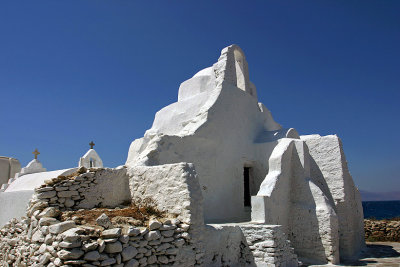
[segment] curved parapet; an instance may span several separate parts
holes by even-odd
[[[303,141],[297,139],[287,138],[283,138],[275,148],[272,153],[269,159],[269,170],[268,174],[262,183],[259,191],[256,196],[252,197],[252,220],[258,222],[269,224],[279,224],[283,226],[294,248],[296,253],[303,262],[316,264],[335,263],[339,263],[338,234],[338,224],[334,204],[331,200],[331,197],[326,195],[319,185],[316,184],[310,176],[310,157],[307,147]]]
[[[340,243],[340,255],[342,260],[356,258],[360,252],[365,246],[364,236],[363,213],[359,191],[355,186],[353,180],[349,171],[341,140],[338,136],[334,135],[323,136],[317,135],[300,136],[307,145],[314,160],[311,172],[318,176],[322,176],[326,182],[334,200],[339,221]]]

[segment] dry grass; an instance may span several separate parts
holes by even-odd
[[[93,225],[97,225],[96,220],[101,214],[105,213],[109,217],[113,224],[120,225],[147,226],[150,219],[155,218],[161,220],[166,217],[165,213],[158,210],[146,199],[140,207],[131,203],[128,207],[111,209],[107,208],[96,208],[88,210],[67,211],[63,212],[60,219],[63,221],[72,219],[78,223],[82,224]]]

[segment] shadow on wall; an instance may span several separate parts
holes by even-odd
[[[292,244],[300,260],[305,263],[323,264],[327,264],[325,250],[319,230],[321,226],[320,225],[317,214],[317,204],[310,187],[310,179],[306,177],[299,157],[298,156],[295,145],[294,147],[293,145],[292,164],[291,173],[292,180],[290,186],[291,188],[289,197],[292,204],[290,208],[291,217],[289,220],[288,233],[288,237]]]

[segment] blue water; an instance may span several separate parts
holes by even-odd
[[[364,215],[364,218],[388,219],[390,219],[394,217],[400,217],[400,201],[366,201],[362,203]]]

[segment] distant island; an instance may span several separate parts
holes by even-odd
[[[360,191],[362,201],[383,201],[400,200],[400,191],[384,192],[371,192],[362,190],[358,190]]]

